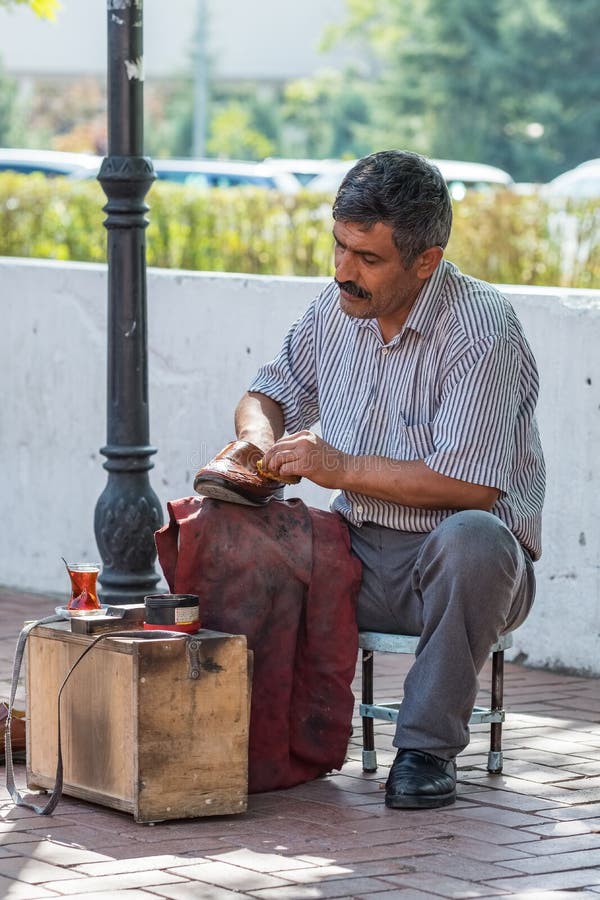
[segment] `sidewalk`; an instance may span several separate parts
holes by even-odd
[[[178,821],[151,826],[135,824],[129,815],[64,797],[49,819],[12,806],[4,786],[4,769],[0,766],[0,897],[15,900],[55,897],[138,900],[162,897],[177,900],[240,900],[312,900],[316,898],[368,898],[372,900],[502,897],[600,900],[600,679],[572,677],[507,664],[505,698],[508,715],[504,731],[504,774],[490,777],[486,770],[488,726],[474,726],[471,745],[459,760],[459,801],[450,808],[428,811],[391,811],[384,808],[382,787],[394,752],[391,747],[392,725],[375,723],[380,770],[370,777],[362,774],[360,721],[357,717],[348,760],[342,772],[289,790],[250,796],[248,812],[241,816]],[[0,588],[0,699],[7,699],[15,642],[23,621],[53,613],[55,600]],[[398,693],[409,660],[389,655],[378,659],[377,696],[390,698]],[[482,673],[482,701],[489,695],[489,671]],[[24,788],[24,765],[16,768],[19,785]]]

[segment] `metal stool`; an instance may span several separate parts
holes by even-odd
[[[363,722],[363,751],[362,756],[364,772],[375,772],[377,768],[377,761],[374,739],[373,718],[396,722],[401,702],[395,702],[375,704],[373,700],[373,656],[375,651],[395,653],[415,653],[420,637],[367,631],[359,632],[359,646],[362,650],[362,702],[358,710]],[[469,724],[490,723],[490,749],[488,755],[488,770],[492,775],[501,773],[503,764],[502,745],[502,724],[505,719],[505,711],[503,707],[504,651],[514,644],[510,633],[501,637],[492,648],[492,670],[491,707],[474,707]]]

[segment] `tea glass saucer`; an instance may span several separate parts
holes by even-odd
[[[99,609],[84,610],[74,609],[70,609],[65,606],[55,608],[55,614],[63,618],[68,619],[72,617],[85,618],[94,617],[100,615],[107,615],[107,611],[108,607],[106,605],[102,605]]]

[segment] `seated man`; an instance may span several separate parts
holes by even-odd
[[[544,487],[544,465],[534,414],[538,390],[536,365],[520,324],[507,299],[489,284],[464,275],[442,256],[451,231],[452,204],[441,173],[425,159],[410,152],[384,151],[360,160],[345,177],[334,203],[335,278],[292,326],[276,359],[261,368],[235,411],[237,436],[261,448],[263,469],[285,482],[298,475],[337,492],[332,505],[349,524],[353,552],[362,561],[363,577],[356,615],[360,629],[421,635],[415,661],[406,679],[394,742],[398,750],[386,784],[386,805],[392,808],[430,808],[452,804],[456,796],[456,757],[469,742],[468,723],[478,687],[477,677],[499,635],[523,622],[531,607],[535,590],[533,562],[540,554],[540,521]],[[309,430],[319,421],[322,437]]]

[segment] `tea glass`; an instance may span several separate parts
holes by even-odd
[[[85,611],[102,609],[98,599],[96,583],[100,569],[100,565],[85,563],[79,564],[68,564],[67,567],[71,582],[71,594],[67,609]]]

